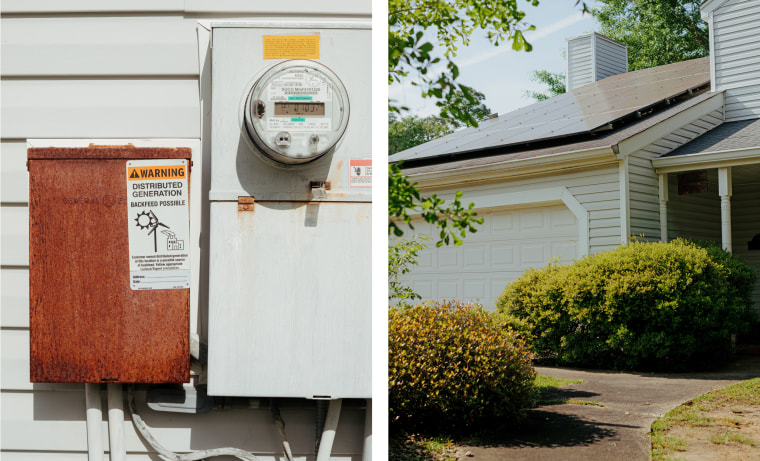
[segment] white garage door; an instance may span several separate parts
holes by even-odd
[[[435,243],[438,239],[430,225],[421,221],[415,222],[415,231],[430,236],[427,249],[420,251],[419,264],[403,279],[425,300],[459,300],[479,303],[489,310],[495,309],[494,299],[501,294],[508,283],[516,279],[530,267],[542,267],[554,257],[565,263],[577,258],[578,223],[576,218],[565,205],[547,206],[505,210],[479,214],[485,221],[476,234],[467,234],[463,245],[456,247],[452,245],[436,248]]]

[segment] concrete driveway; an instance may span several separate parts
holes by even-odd
[[[596,461],[611,460],[622,461],[650,459],[650,443],[648,435],[652,422],[677,406],[701,394],[745,380],[760,376],[760,355],[744,355],[717,372],[657,374],[607,372],[560,368],[536,367],[538,374],[560,378],[583,379],[583,383],[566,386],[549,395],[549,399],[568,399],[592,401],[602,406],[573,404],[547,405],[529,411],[528,419],[516,430],[508,434],[493,434],[469,446],[462,446],[460,453],[469,451],[468,458],[475,460],[591,460]]]

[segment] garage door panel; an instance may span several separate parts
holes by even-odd
[[[569,263],[576,259],[577,253],[577,246],[576,242],[572,241],[567,241],[565,242],[553,242],[551,246],[551,251],[552,257],[558,257],[560,263]]]
[[[491,246],[492,266],[495,269],[499,269],[516,268],[515,255],[515,244],[497,244]]]
[[[460,268],[460,255],[461,249],[456,247],[442,247],[437,250],[436,254],[437,258],[437,267],[442,270],[453,269]]]
[[[415,292],[421,296],[423,300],[436,299],[436,296],[434,296],[433,286],[434,284],[432,280],[428,279],[429,280],[415,280],[412,284],[412,288]]]
[[[438,298],[441,299],[452,300],[461,299],[460,281],[456,280],[438,280],[437,285]]]
[[[434,250],[431,248],[426,248],[418,251],[418,261],[417,268],[422,269],[433,269],[433,264]]]
[[[573,233],[577,232],[577,221],[575,216],[567,209],[563,209],[551,214],[550,217],[550,224],[551,232],[562,232]]]
[[[511,235],[515,230],[515,216],[512,214],[503,214],[491,213],[481,215],[484,220],[484,228],[488,229],[493,236],[500,236]],[[481,234],[479,230],[477,234]]]
[[[482,244],[471,248],[462,247],[463,259],[463,265],[466,270],[482,270],[487,269],[487,253],[490,246]]]
[[[542,268],[553,257],[558,257],[561,262],[569,262],[576,258],[578,233],[577,220],[570,210],[563,205],[505,210],[478,214],[485,219],[479,233],[467,235],[460,247],[449,246],[436,248],[434,243],[438,240],[434,233],[426,249],[420,251],[419,264],[405,278],[412,288],[425,299],[476,302],[491,310],[495,308],[494,299],[500,295],[509,282],[515,280],[530,267]],[[414,229],[421,229],[426,225],[433,232],[433,228],[421,221]]]
[[[485,280],[463,280],[463,296],[460,298],[469,299],[481,300],[485,299],[488,294],[488,287]]]
[[[519,215],[520,223],[520,227],[519,225],[520,232],[526,232],[530,233],[535,232],[541,232],[548,231],[546,211],[538,209],[540,210],[521,211]]]
[[[520,265],[522,268],[535,267],[541,266],[548,260],[546,244],[523,244],[520,248]]]

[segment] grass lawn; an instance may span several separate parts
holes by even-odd
[[[702,395],[674,409],[653,423],[651,428],[652,460],[703,459],[760,459],[760,377]]]

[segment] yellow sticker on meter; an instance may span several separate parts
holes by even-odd
[[[265,35],[263,38],[263,55],[264,59],[319,59],[319,35]]]

